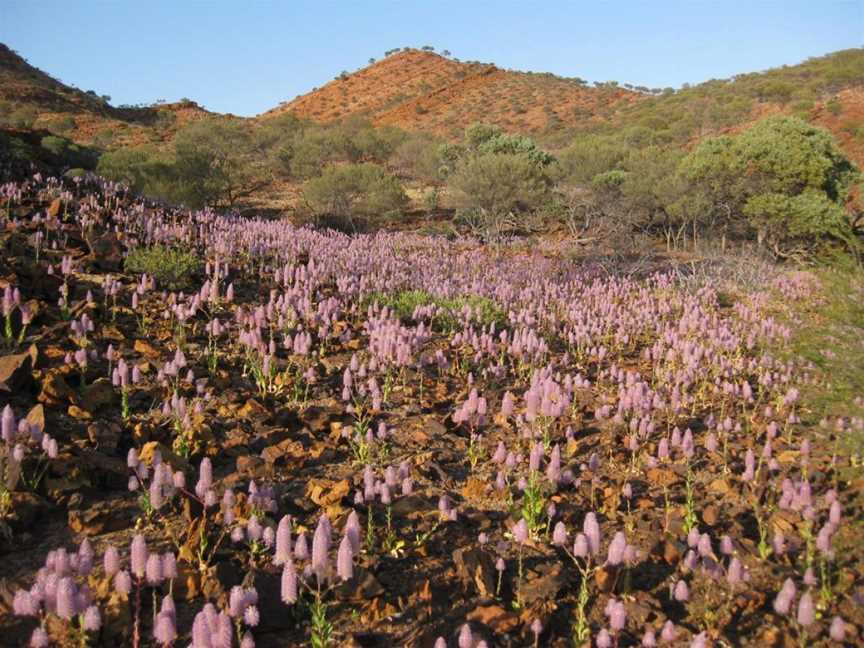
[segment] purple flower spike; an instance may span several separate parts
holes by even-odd
[[[295,540],[294,553],[295,557],[300,560],[304,560],[308,559],[308,542],[305,533],[301,532],[298,536],[296,542]]]
[[[298,577],[292,560],[288,560],[284,566],[281,581],[281,598],[283,602],[290,605],[296,602],[298,597]]]
[[[101,628],[102,622],[99,610],[95,605],[90,605],[85,610],[82,624],[84,629],[89,632],[96,632]]]
[[[565,526],[563,522],[560,521],[556,523],[553,532],[552,543],[557,546],[563,546],[567,543],[568,537],[567,531]]]
[[[353,576],[353,551],[351,542],[347,536],[344,536],[339,547],[337,557],[337,573],[343,581],[350,580]]]
[[[160,612],[156,618],[153,635],[155,640],[163,646],[170,646],[177,637],[176,624],[175,620],[172,614],[165,612]]]
[[[40,626],[34,630],[31,636],[29,644],[30,648],[48,648],[50,641],[50,639],[46,631]]]
[[[539,618],[535,618],[531,625],[531,630],[535,637],[539,636],[543,632],[543,627],[542,623]]]
[[[775,598],[773,605],[775,612],[783,617],[788,614],[791,608],[792,603],[796,593],[796,588],[794,582],[790,579],[787,578],[784,582],[779,593]]]
[[[149,555],[146,562],[145,572],[147,583],[150,585],[159,585],[164,579],[162,567],[162,561],[160,555],[155,553]]]
[[[74,581],[69,577],[63,577],[57,585],[56,596],[56,614],[63,619],[70,620],[77,614],[76,601],[76,589]]]
[[[323,579],[329,567],[329,561],[328,554],[330,546],[330,531],[329,520],[326,515],[322,515],[313,535],[311,567],[319,579]]]
[[[470,627],[466,622],[461,628],[458,637],[458,648],[472,648],[473,644],[473,636]]]
[[[707,635],[704,631],[694,637],[690,644],[690,648],[707,648],[708,644],[708,640]]]
[[[513,528],[513,536],[515,541],[520,544],[524,544],[527,542],[529,534],[527,523],[523,517]]]
[[[105,573],[108,578],[112,578],[116,574],[117,574],[120,568],[120,559],[118,550],[113,546],[108,546],[103,557],[103,561]]]
[[[661,639],[665,642],[670,643],[675,641],[677,637],[678,632],[674,624],[671,620],[667,620],[664,624],[661,631]]]
[[[845,623],[841,617],[835,616],[832,620],[829,632],[831,639],[837,642],[842,642],[845,640],[846,630]]]
[[[796,617],[798,624],[804,627],[807,627],[813,624],[815,620],[815,611],[813,601],[809,591],[805,591],[800,598],[797,610],[797,617]]]
[[[610,543],[607,555],[607,563],[611,566],[616,566],[623,562],[627,546],[626,537],[623,532],[619,531],[615,535]]]
[[[731,585],[735,585],[743,580],[743,568],[741,562],[737,557],[733,557],[730,562],[727,572],[727,582]]]
[[[608,631],[604,628],[605,629],[601,629],[596,638],[596,644],[597,648],[612,648],[613,644],[612,638]]]
[[[583,525],[583,532],[587,541],[589,553],[595,556],[599,553],[601,540],[600,528],[594,512],[589,512],[586,516]]]
[[[131,570],[134,575],[139,578],[144,578],[146,571],[148,553],[145,539],[143,535],[137,534],[132,541],[130,551],[130,556]]]
[[[132,582],[130,574],[125,569],[117,573],[114,578],[114,586],[117,592],[121,594],[127,595],[131,592],[132,586]]]

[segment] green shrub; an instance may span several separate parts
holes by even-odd
[[[191,277],[198,269],[200,265],[196,253],[160,245],[149,247],[142,247],[131,250],[125,260],[125,268],[127,272],[137,274],[146,274],[155,278],[160,285],[172,288],[178,288],[188,284]]]
[[[853,186],[860,177],[859,171],[840,149],[828,131],[793,117],[770,117],[759,122],[741,134],[706,140],[681,161],[679,171],[690,185],[682,201],[695,200],[702,211],[715,212],[725,220],[740,220],[758,240],[778,256],[802,256],[822,250],[827,243],[840,242],[850,249],[858,247],[845,206]]]
[[[319,221],[336,227],[354,230],[375,220],[391,217],[407,203],[407,197],[397,178],[378,166],[370,163],[328,166],[321,175],[308,181],[304,187],[304,197]]]
[[[441,309],[432,322],[433,327],[439,328],[446,332],[451,332],[457,328],[466,307],[471,308],[471,320],[485,327],[494,323],[499,330],[506,324],[506,316],[502,308],[491,299],[477,295],[471,294],[448,298],[436,296],[424,290],[405,290],[392,293],[373,293],[364,300],[364,306],[375,303],[388,308],[401,320],[406,322],[412,320],[416,307],[434,305]]]
[[[456,208],[467,210],[484,210],[494,216],[505,216],[510,213],[526,212],[536,208],[547,199],[549,188],[549,179],[541,168],[524,155],[509,153],[492,153],[487,155],[472,156],[460,162],[456,169],[448,178],[448,187],[451,191]]]

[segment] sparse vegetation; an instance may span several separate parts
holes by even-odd
[[[162,245],[156,245],[149,247],[141,247],[130,250],[126,257],[124,266],[127,273],[144,274],[157,280],[158,285],[173,289],[183,288],[191,282],[193,273],[200,269],[198,258],[194,251],[184,250],[174,247]]]

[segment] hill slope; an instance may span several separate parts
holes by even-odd
[[[589,86],[583,81],[546,74],[507,71],[490,64],[462,62],[427,51],[406,49],[330,82],[249,120],[253,124],[266,123],[275,116],[290,113],[325,124],[349,118],[365,119],[376,125],[393,125],[407,130],[432,132],[452,138],[460,137],[468,125],[480,121],[498,125],[508,131],[533,135],[552,148],[568,144],[579,132],[626,132],[630,141],[688,146],[708,136],[739,131],[768,114],[794,114],[828,128],[857,163],[864,168],[864,49],[843,50],[794,65],[715,80],[660,94],[629,90],[612,83]],[[142,107],[114,107],[94,92],[69,87],[28,63],[16,53],[0,43],[0,123],[59,134],[79,144],[108,149],[131,145],[171,142],[175,132],[189,122],[212,114],[191,101]]]
[[[165,141],[171,138],[176,130],[192,120],[198,119],[211,114],[193,102],[189,101],[146,107],[114,107],[93,91],[86,92],[66,85],[30,64],[13,50],[0,42],[0,114],[10,125],[23,128],[44,129],[61,135],[77,143],[110,147]]]
[[[323,122],[330,122],[349,117],[362,117],[377,125],[392,125],[411,130],[423,130],[449,136],[459,136],[469,124],[480,121],[499,125],[507,130],[533,134],[571,128],[590,122],[605,121],[622,107],[641,100],[645,95],[618,87],[590,88],[580,79],[566,79],[552,75],[507,71],[488,64],[458,62],[431,52],[408,50],[394,54],[355,73],[339,77],[322,87],[283,104],[261,116],[265,118],[289,112],[301,117]]]

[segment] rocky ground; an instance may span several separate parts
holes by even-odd
[[[670,265],[663,272],[629,276],[568,258],[558,249],[390,234],[349,236],[150,204],[94,177],[65,182],[37,176],[0,186],[0,290],[4,291],[0,399],[3,416],[0,505],[0,619],[4,645],[267,646],[781,646],[862,645],[861,470],[849,440],[862,436],[861,394],[850,395],[843,414],[823,419],[807,396],[831,378],[791,351],[809,309],[821,299],[821,283],[814,273],[772,270],[755,289],[694,278]],[[173,280],[162,280],[169,258],[144,275],[127,271],[128,252],[162,246],[194,253],[201,262]]]

